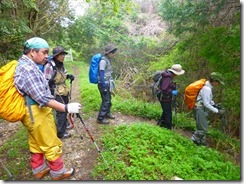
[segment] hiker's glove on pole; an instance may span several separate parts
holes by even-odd
[[[76,78],[71,74],[67,74],[67,79],[70,79],[72,81]]]
[[[70,103],[65,105],[65,111],[69,113],[79,113],[79,111],[81,108],[81,104],[76,102],[72,103]]]
[[[173,95],[177,96],[178,92],[178,90],[173,90],[172,93]]]
[[[218,113],[222,115],[225,114],[226,110],[224,109],[220,109]]]

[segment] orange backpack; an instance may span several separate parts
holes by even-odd
[[[10,122],[16,122],[22,120],[26,112],[25,107],[25,100],[23,96],[19,93],[14,84],[14,75],[16,67],[18,63],[15,59],[0,68],[0,114],[0,118],[4,119]]]
[[[202,79],[198,80],[192,83],[186,87],[184,95],[184,100],[189,110],[193,109],[195,104],[196,99],[199,92],[205,84],[206,80],[207,79]]]

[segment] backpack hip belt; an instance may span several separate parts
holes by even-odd
[[[199,101],[195,103],[195,107],[201,108],[204,107],[202,102],[200,101]]]

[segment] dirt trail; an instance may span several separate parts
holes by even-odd
[[[98,151],[90,138],[88,134],[85,130],[82,124],[78,118],[75,118],[75,128],[69,131],[72,135],[72,138],[66,139],[63,140],[63,157],[65,161],[66,166],[69,167],[73,165],[76,169],[76,173],[70,180],[92,180],[91,173],[92,170],[97,161],[97,158],[99,155]],[[128,124],[132,122],[141,121],[147,121],[144,119],[131,116],[125,116],[118,112],[114,113],[116,119],[110,121],[110,125],[101,125],[96,122],[97,111],[93,116],[87,119],[83,119],[84,122],[87,128],[92,135],[94,139],[100,150],[103,150],[99,139],[103,132],[102,127],[105,126],[112,126],[120,124]],[[74,83],[72,86],[72,102],[79,101],[80,95],[80,90],[78,85],[79,81],[74,79]],[[79,77],[79,70],[74,69],[74,74],[76,79],[80,78]],[[82,140],[80,136],[84,137]],[[82,104],[82,98],[81,101]],[[82,117],[82,112],[81,115]]]
[[[99,154],[94,144],[85,130],[82,124],[78,118],[75,118],[75,127],[69,131],[73,137],[66,139],[62,139],[63,145],[63,157],[65,165],[68,169],[72,166],[74,166],[76,170],[75,175],[68,180],[93,180],[91,172],[96,164]],[[136,122],[146,122],[152,124],[156,124],[156,120],[150,120],[132,116],[127,115],[123,115],[119,112],[114,112],[116,119],[110,121],[110,125],[101,125],[96,122],[97,112],[95,112],[93,116],[83,120],[86,126],[92,135],[99,148],[102,150],[101,142],[99,142],[99,139],[103,133],[103,126],[114,126],[124,124],[130,124]],[[20,123],[5,123],[0,123],[0,146],[19,129],[23,125]],[[82,105],[82,99],[80,99],[79,75],[80,69],[74,66],[73,70],[75,78],[72,85],[72,97],[71,102],[78,102],[81,100]],[[16,176],[16,179],[21,180],[34,180],[32,175],[31,170],[28,166],[23,172],[21,172],[20,176]],[[173,130],[180,133],[184,136],[190,138],[191,132],[180,130]],[[51,180],[50,176],[45,176],[42,180]],[[8,160],[4,160],[5,164]],[[84,116],[80,113],[82,118]],[[80,139],[82,135],[83,139]]]
[[[76,128],[74,128],[69,132],[72,134],[72,138],[66,139],[63,140],[63,156],[65,163],[68,168],[73,165],[76,169],[76,174],[70,180],[92,180],[91,172],[97,162],[97,158],[99,155],[98,151],[81,123],[78,118],[75,118],[75,124]],[[125,124],[129,124],[137,122],[145,122],[156,125],[156,120],[149,120],[144,118],[136,117],[128,115],[124,115],[119,112],[115,112],[113,113],[116,119],[110,121],[110,125],[101,125],[96,122],[97,111],[93,116],[83,120],[86,126],[94,138],[94,139],[98,146],[102,150],[102,146],[99,140],[100,136],[104,133],[103,132],[102,126],[113,126]],[[80,92],[79,81],[74,79],[74,83],[72,86],[72,102],[79,101],[80,97]],[[174,130],[179,131],[182,135],[190,138],[191,134],[188,132],[181,130]],[[80,78],[79,77],[79,71],[76,67],[73,70],[76,79]],[[83,139],[80,138],[82,135]],[[82,104],[82,98],[81,101]]]
[[[63,157],[65,165],[68,169],[69,167],[74,166],[76,170],[75,175],[68,179],[73,180],[92,180],[91,172],[97,162],[97,158],[99,155],[98,151],[78,118],[74,119],[75,128],[74,128],[69,131],[73,137],[66,139],[62,139],[63,145]],[[93,116],[83,120],[87,128],[92,135],[96,143],[102,152],[102,146],[99,139],[103,132],[103,126],[112,126],[120,124],[129,124],[133,122],[137,122],[142,121],[156,124],[154,121],[149,121],[142,118],[125,115],[123,115],[119,112],[114,113],[116,119],[110,121],[110,125],[101,125],[96,122],[97,111]],[[14,123],[2,122],[4,123],[0,123],[0,147],[13,135],[23,126],[20,122]],[[72,85],[72,97],[71,102],[79,102],[80,100],[79,74],[79,68],[73,68],[75,79]],[[31,170],[28,166],[19,176],[15,176],[15,179],[20,180],[34,180],[32,175]],[[45,176],[42,180],[51,180],[50,176]],[[0,158],[6,163],[7,163],[7,158]],[[83,139],[80,139],[82,135]],[[81,101],[82,104],[82,98]]]

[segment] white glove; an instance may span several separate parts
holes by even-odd
[[[79,113],[79,111],[81,108],[81,104],[80,103],[74,102],[75,103],[70,103],[65,105],[65,108],[66,112],[71,113]]]
[[[225,109],[220,109],[218,112],[219,114],[224,115],[226,111]]]

